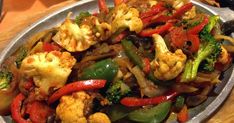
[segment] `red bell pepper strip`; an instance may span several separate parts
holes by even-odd
[[[179,113],[178,112],[177,118],[180,123],[186,123],[184,122],[188,121],[189,115],[188,114],[188,110],[186,105],[184,105],[184,106]]]
[[[21,114],[21,106],[23,102],[23,101],[25,98],[25,96],[21,93],[17,95],[13,100],[11,105],[11,109],[12,119],[18,123],[31,123],[31,122],[24,119]]]
[[[200,40],[198,36],[199,35],[194,35],[188,34],[187,37],[188,37],[188,41],[191,41],[192,45],[191,43],[191,46],[189,46],[189,51],[191,51],[193,53],[197,52],[199,49],[200,44]]]
[[[161,34],[169,30],[173,25],[172,23],[166,23],[165,25],[158,27],[157,27],[154,29],[146,29],[141,32],[140,33],[139,35],[143,37],[148,37],[153,36],[151,35],[158,33],[156,34]]]
[[[43,50],[46,52],[50,52],[56,50],[60,50],[59,46],[57,46],[53,44],[46,42],[44,42],[43,45]]]
[[[106,0],[98,0],[98,4],[99,8],[100,11],[105,13],[106,15],[109,11],[109,10],[106,4]]]
[[[127,32],[125,31],[122,32],[112,39],[113,43],[118,43],[119,42],[127,36]]]
[[[188,3],[186,4],[177,10],[176,11],[172,16],[162,15],[158,15],[152,16],[145,18],[142,20],[144,25],[144,27],[145,27],[151,24],[155,23],[166,22],[172,19],[178,18],[180,17],[193,7],[192,3]]]
[[[192,9],[193,5],[191,2],[189,3],[188,3],[184,5],[180,8],[177,10],[176,11],[172,16],[172,18],[179,18],[183,15],[188,11],[191,9]]]
[[[177,27],[173,28],[171,31],[170,29],[169,36],[170,34],[171,45],[176,48],[181,48],[179,49],[183,48],[185,41],[187,41],[187,37],[186,32],[183,28],[184,27]]]
[[[32,86],[33,88],[33,79],[30,79],[29,81],[25,83],[23,87],[27,90],[29,90]]]
[[[197,35],[209,22],[209,18],[206,16],[205,16],[202,22],[196,26],[192,28],[187,31],[188,34],[192,34]]]
[[[150,60],[148,58],[144,58],[143,61],[144,65],[143,66],[143,70],[147,75],[149,73],[151,69],[150,64]]]
[[[142,106],[149,105],[153,105],[161,103],[172,99],[176,96],[178,95],[178,93],[174,91],[175,92],[172,92],[165,96],[161,96],[149,98],[143,98],[129,97],[125,97],[122,99],[121,99],[120,103],[125,106],[130,107]]]
[[[155,5],[148,11],[144,12],[140,14],[140,18],[143,19],[148,17],[153,16],[167,9],[164,7],[164,3],[160,2],[159,3]]]
[[[60,98],[61,97],[65,95],[69,94],[73,92],[84,90],[88,90],[95,89],[103,88],[105,86],[106,82],[106,80],[86,80],[82,81],[79,81],[68,84],[58,90],[49,97],[48,102],[50,104],[54,102]]]
[[[54,111],[47,105],[43,103],[38,101],[33,101],[35,102],[28,103],[26,106],[26,113],[30,115],[29,116],[30,120],[34,123],[45,123],[48,117],[53,114]]]

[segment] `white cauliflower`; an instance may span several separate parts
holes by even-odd
[[[163,38],[159,35],[158,34],[154,34],[153,37],[155,44],[156,57],[152,63],[153,68],[155,69],[154,74],[156,78],[160,80],[164,80],[164,81],[173,79],[179,75],[183,70],[187,58],[185,54],[183,53],[181,49],[176,50],[175,53],[170,52],[167,47],[165,43]]]
[[[95,44],[99,41],[105,40],[109,38],[111,35],[111,27],[109,24],[102,22],[104,23],[100,23],[97,17],[93,16],[89,17],[85,17],[87,18],[83,20],[87,22],[83,22],[79,25],[78,25],[70,20],[70,17],[71,13],[69,13],[68,16],[65,21],[59,28],[59,30],[53,38],[53,40],[59,44],[62,47],[71,52],[83,51],[87,49],[91,46]]]
[[[112,33],[114,33],[122,29],[129,28],[130,31],[134,31],[138,33],[142,30],[143,26],[143,23],[139,17],[139,11],[137,9],[128,7],[126,4],[123,3],[118,6],[116,6],[112,12],[113,12],[111,18],[110,22],[112,27]]]
[[[27,78],[33,78],[35,84],[38,88],[40,94],[43,95],[47,95],[49,94],[49,90],[50,88],[54,88],[56,89],[62,87],[66,82],[68,77],[71,72],[71,68],[72,68],[76,61],[75,59],[70,53],[66,52],[53,51],[51,52],[45,52],[33,54],[26,57],[22,62],[20,70]]]
[[[92,114],[91,117],[90,115],[88,120],[89,122],[90,123],[111,123],[110,119],[109,118],[106,114],[99,112],[94,114]]]
[[[197,14],[196,13],[196,7],[194,5],[191,10],[187,11],[183,17],[181,18],[186,19],[187,19],[187,20],[195,18]]]
[[[84,112],[89,109],[87,109],[90,103],[92,103],[92,96],[89,95],[83,91],[78,92],[71,94],[73,95],[63,96],[60,100],[60,102],[56,109],[56,113],[62,122],[63,123],[88,123],[86,122],[93,123],[111,123],[110,120],[106,114],[100,112],[90,115],[88,119],[86,119],[85,115],[88,115]]]

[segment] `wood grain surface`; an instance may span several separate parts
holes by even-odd
[[[73,3],[77,1],[73,0],[69,0],[53,6],[47,9],[46,10],[46,11],[35,13],[24,18],[19,19],[18,21],[19,22],[14,25],[10,27],[5,31],[0,33],[0,51],[2,51],[6,45],[10,42],[12,38],[25,28],[29,26],[34,22],[43,17],[54,11],[59,9],[60,8]],[[234,123],[234,92],[233,90],[227,99],[221,107],[206,121],[204,122],[213,123]]]

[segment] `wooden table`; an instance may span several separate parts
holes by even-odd
[[[0,51],[6,46],[13,37],[17,35],[17,33],[18,33],[31,24],[44,16],[62,7],[73,3],[77,1],[73,0],[69,0],[71,1],[64,1],[60,3],[48,8],[43,11],[34,13],[31,15],[25,16],[25,17],[18,20],[17,19],[17,23],[16,23],[7,29],[4,29],[4,31],[0,31]],[[207,122],[210,123],[234,123],[234,92],[233,90],[227,99],[224,103],[214,114]]]

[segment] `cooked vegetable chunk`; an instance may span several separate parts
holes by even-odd
[[[137,9],[128,7],[126,4],[123,3],[118,6],[116,6],[112,12],[113,12],[112,17],[111,15],[111,20],[112,32],[114,33],[120,30],[120,29],[127,28],[131,31],[133,31],[137,32],[137,33],[141,31],[143,27],[143,24],[140,18],[139,17],[139,11]]]
[[[82,23],[79,25],[78,25],[70,20],[70,13],[67,18],[63,24],[59,27],[59,31],[57,33],[53,38],[54,41],[67,50],[71,52],[83,51],[87,49],[91,46],[95,44],[100,40],[103,40],[107,38],[111,33],[111,27],[109,24],[102,22],[104,23],[100,23],[98,19],[96,17],[92,16],[89,23]],[[104,36],[105,38],[102,37]],[[105,33],[104,31],[105,29]]]
[[[176,50],[175,53],[170,52],[167,47],[165,43],[163,38],[159,35],[158,34],[154,34],[153,36],[155,45],[156,56],[154,62],[153,60],[152,64],[155,69],[154,74],[157,79],[167,81],[165,80],[170,80],[175,78],[182,72],[185,65],[186,60],[187,58],[185,54],[183,53],[181,49]]]
[[[3,89],[7,88],[9,86],[13,76],[11,72],[3,71],[5,72],[1,71],[0,72],[0,90]]]
[[[88,120],[89,122],[90,123],[111,123],[110,119],[109,118],[106,114],[98,112],[99,113],[92,114],[91,117],[90,115]]]
[[[128,85],[127,85],[122,81],[117,81],[113,83],[107,91],[106,94],[107,92],[107,99],[112,103],[118,103],[120,99],[124,96],[125,96],[130,93],[131,90],[130,89]]]
[[[43,95],[48,95],[48,92],[50,88],[59,88],[63,86],[66,82],[68,77],[71,72],[71,68],[72,68],[76,61],[74,57],[69,54],[71,53],[65,52],[53,51],[51,52],[46,52],[34,54],[27,57],[22,61],[21,67],[20,69],[23,74],[28,78],[33,78],[34,83],[38,88],[39,93]]]
[[[60,100],[60,102],[56,109],[56,113],[63,123],[88,123],[86,122],[93,123],[111,123],[110,120],[106,114],[100,112],[90,115],[88,119],[85,117],[89,112],[86,111],[90,109],[89,104],[91,104],[93,100],[92,96],[88,95],[86,92],[82,91],[79,92],[74,93],[71,95],[67,96],[63,96]]]
[[[86,93],[82,91],[82,92],[73,93],[72,95],[67,96],[63,96],[60,100],[60,102],[56,109],[56,113],[60,119],[61,119],[62,123],[87,123],[86,117],[84,115],[85,105],[88,105],[86,104],[91,102],[89,101],[92,101],[90,96]]]

